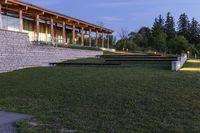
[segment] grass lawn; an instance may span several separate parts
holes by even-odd
[[[136,65],[130,67],[76,67],[70,66],[66,67],[38,68],[26,69],[8,73],[0,74],[0,110],[20,112],[30,114],[35,116],[36,120],[31,120],[32,124],[28,121],[17,123],[19,132],[25,133],[29,132],[40,133],[59,132],[60,128],[65,128],[75,130],[79,133],[117,133],[148,132],[200,132],[200,72],[172,72],[164,66],[154,65]]]

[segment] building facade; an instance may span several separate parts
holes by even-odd
[[[83,46],[109,47],[109,37],[113,31],[109,29],[87,22],[71,17],[55,12],[27,3],[17,0],[0,0],[0,29],[4,29],[14,31],[22,32],[26,32],[29,36],[29,40],[32,42],[42,43],[47,44],[51,44],[56,46],[59,45],[64,46],[68,44],[79,44]]]

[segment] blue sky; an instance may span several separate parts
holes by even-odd
[[[170,11],[177,21],[179,14],[186,12],[190,18],[195,17],[200,22],[200,0],[162,0],[24,0],[26,1],[40,6],[48,9],[52,10],[77,18],[93,23],[98,24],[103,21],[105,27],[113,29],[116,32],[113,34],[118,35],[119,31],[120,33],[121,28],[127,29],[129,31],[136,31],[142,26],[152,26],[155,17],[161,14],[165,16],[168,11]]]

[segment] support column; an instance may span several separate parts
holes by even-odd
[[[63,22],[63,26],[61,27],[63,27],[62,31],[63,41],[64,45],[66,45],[66,24],[64,20]]]
[[[95,44],[97,48],[98,46],[98,40],[99,38],[98,31],[96,31],[96,35]]]
[[[58,37],[57,29],[58,25],[57,27],[58,23],[55,22],[54,29],[54,39],[55,45],[57,48],[58,40],[57,35]]]
[[[92,45],[91,34],[91,29],[89,29],[89,47],[93,46]]]
[[[36,31],[37,41],[39,41],[39,34],[40,30],[39,19],[39,15],[36,15]]]
[[[84,46],[84,28],[82,26],[81,33],[81,45]]]
[[[54,46],[55,41],[54,38],[54,22],[52,17],[51,19],[51,41]]]
[[[102,48],[104,48],[104,32],[102,32]]]
[[[73,25],[72,36],[72,43],[75,44],[76,43],[75,38],[75,25]]]
[[[23,32],[23,13],[22,9],[19,10],[19,14],[20,26],[19,31],[22,32]]]
[[[45,36],[46,40],[45,38],[47,44],[48,42],[48,24],[46,20],[45,23]]]
[[[107,48],[111,48],[110,47],[109,45],[111,44],[109,44],[110,42],[110,34],[108,32],[107,37]]]
[[[2,6],[0,2],[0,29],[3,29],[3,25],[2,16]]]

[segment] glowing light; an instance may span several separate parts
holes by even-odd
[[[187,55],[184,55],[185,58],[187,58]]]
[[[110,50],[113,52],[116,52],[116,50],[114,49]]]
[[[182,71],[187,71],[196,72],[200,72],[200,68],[183,68],[179,70]]]
[[[182,66],[179,64],[177,64],[177,67],[180,68]]]
[[[100,48],[104,51],[108,50],[105,48],[104,48]]]
[[[113,53],[120,54],[126,54],[126,52],[121,51],[117,51]]]
[[[200,63],[200,60],[189,60],[186,62],[191,63]]]

